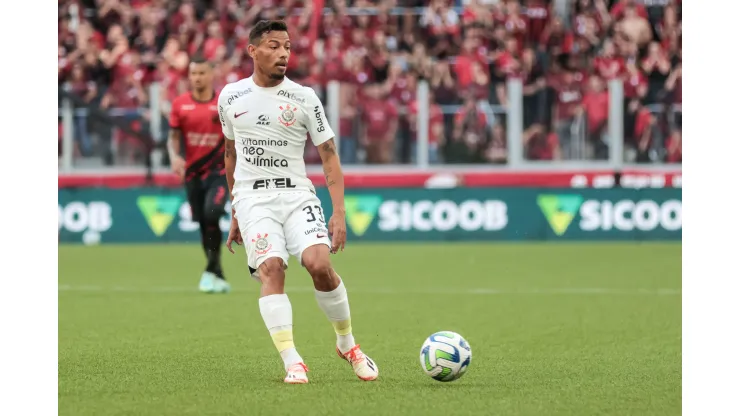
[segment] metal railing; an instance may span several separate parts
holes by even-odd
[[[575,118],[569,127],[571,148],[567,160],[547,161],[531,160],[527,158],[523,136],[524,130],[523,86],[521,80],[513,78],[507,81],[506,106],[484,102],[481,109],[491,120],[493,116],[505,123],[507,162],[503,167],[507,169],[529,169],[544,165],[552,167],[578,166],[599,168],[621,168],[625,166],[623,125],[624,121],[624,99],[622,83],[615,80],[608,83],[609,95],[608,124],[604,135],[608,149],[608,160],[590,160],[592,153],[586,131],[585,116]],[[85,107],[72,100],[69,95],[63,96],[59,116],[62,122],[62,135],[59,172],[73,172],[90,168],[105,168],[105,164],[100,162],[101,154],[90,157],[76,157],[75,144],[81,135],[75,130],[84,125],[87,118],[104,113],[108,119],[104,122],[115,123],[115,129],[126,129],[126,123],[116,120],[126,117],[148,117],[148,132],[127,131],[129,135],[136,135],[138,142],[128,143],[127,146],[140,146],[149,154],[143,166],[156,170],[164,167],[166,154],[163,150],[163,140],[166,135],[166,125],[163,121],[167,116],[161,109],[169,107],[160,102],[159,84],[150,85],[150,104],[147,108],[129,109],[114,108],[104,111],[91,106]],[[415,166],[422,169],[430,168],[429,157],[430,140],[429,136],[430,88],[426,81],[419,81],[417,89],[418,116],[416,120],[416,137],[405,137],[401,139],[415,141]],[[335,132],[339,135],[341,84],[337,81],[330,81],[326,89],[325,104],[328,120]],[[456,113],[461,105],[439,105],[443,113],[448,115]],[[666,109],[662,104],[645,106],[651,112],[660,113]],[[501,165],[480,165],[500,169]],[[673,105],[673,110],[680,111],[680,105]],[[654,166],[667,166],[662,163],[655,163]]]

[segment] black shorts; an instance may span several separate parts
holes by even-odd
[[[229,197],[228,187],[226,177],[218,174],[214,174],[204,179],[197,177],[193,179],[186,181],[185,185],[188,201],[191,207],[193,221],[199,222],[203,220],[210,222],[217,222],[225,213],[225,204]]]

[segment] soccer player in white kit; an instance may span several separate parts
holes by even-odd
[[[220,118],[226,140],[225,153],[226,175],[232,198],[232,223],[226,246],[233,253],[231,242],[245,245],[250,273],[261,282],[260,312],[285,366],[285,383],[308,383],[307,367],[294,345],[292,329],[292,307],[284,290],[285,272],[290,254],[297,257],[312,276],[317,303],[332,324],[337,335],[336,350],[339,356],[348,361],[359,378],[368,382],[378,377],[378,369],[374,362],[361,351],[352,334],[347,292],[341,278],[332,267],[329,255],[344,249],[346,234],[343,175],[334,140],[334,133],[327,122],[322,104],[313,90],[298,84],[284,77],[290,53],[290,41],[285,23],[281,21],[259,21],[251,31],[248,52],[254,61],[254,72],[251,77],[229,84],[221,91],[218,101]],[[311,182],[307,177],[303,157],[307,134],[319,151],[334,210],[327,226],[320,201]]]

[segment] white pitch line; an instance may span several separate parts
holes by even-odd
[[[611,295],[634,296],[681,296],[681,290],[664,288],[656,289],[627,289],[605,288],[543,288],[521,289],[507,289],[485,288],[440,290],[428,289],[357,288],[356,288],[349,288],[349,293],[370,294],[407,294],[430,295],[551,295]],[[59,292],[112,292],[135,293],[198,293],[194,287],[134,287],[81,285],[77,286],[61,284],[57,286]],[[313,292],[313,288],[301,287],[286,287],[286,293],[304,293]],[[252,290],[238,289],[232,289],[233,292],[256,292],[256,288]]]

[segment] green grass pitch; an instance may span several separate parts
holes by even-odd
[[[293,261],[288,271],[287,290],[293,306],[295,343],[310,368],[308,385],[283,385],[283,368],[258,311],[258,284],[246,275],[246,258],[241,247],[236,255],[225,252],[225,269],[235,291],[228,295],[203,295],[196,291],[205,258],[197,245],[165,245],[59,246],[59,415],[415,415],[419,414],[536,415],[679,415],[681,411],[681,244],[590,244],[350,244],[345,252],[331,258],[348,288],[356,339],[381,368],[379,381],[362,383],[334,352],[334,331],[316,305],[309,275]],[[422,374],[418,352],[426,337],[437,330],[456,330],[470,342],[474,356],[466,376],[452,383],[439,383]]]

